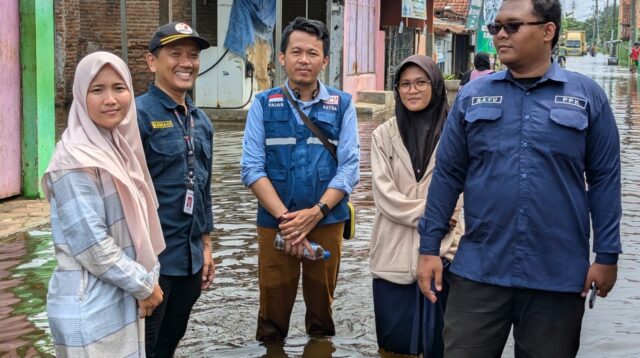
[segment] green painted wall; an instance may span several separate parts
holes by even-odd
[[[617,48],[618,52],[618,64],[619,66],[628,67],[630,66],[629,49],[630,46],[628,41],[624,41],[624,42],[619,43]]]
[[[20,0],[21,32],[20,38],[21,42],[22,90],[22,156],[23,196],[33,198],[42,197],[42,191],[40,187],[40,179],[47,167],[55,145],[55,124],[54,43],[54,12],[52,0]]]

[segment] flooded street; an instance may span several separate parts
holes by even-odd
[[[213,248],[217,269],[213,288],[203,293],[195,307],[187,333],[176,355],[180,357],[299,357],[378,357],[371,291],[371,279],[368,269],[369,236],[374,215],[369,151],[371,133],[385,118],[360,118],[361,160],[361,181],[352,197],[357,213],[357,234],[355,239],[345,242],[334,306],[337,335],[331,340],[309,340],[304,331],[304,304],[300,293],[293,312],[289,339],[284,347],[263,347],[254,340],[258,305],[257,246],[255,231],[256,200],[249,190],[242,186],[239,174],[243,126],[217,123],[214,141],[214,165],[213,198],[216,228],[214,235]],[[640,81],[626,69],[606,65],[606,56],[594,57],[568,57],[567,69],[580,72],[596,80],[604,89],[611,102],[620,132],[622,151],[623,205],[622,232],[624,254],[620,256],[618,283],[608,298],[597,300],[595,309],[586,311],[583,323],[581,347],[578,357],[640,357],[640,205],[640,99]],[[55,263],[49,234],[45,232],[31,232],[28,238],[0,244],[0,356],[48,356],[53,354],[52,342],[48,332],[45,310],[46,285]],[[514,356],[510,344],[503,356]]]

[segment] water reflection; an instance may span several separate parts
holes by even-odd
[[[0,243],[0,328],[0,353],[4,353],[8,356],[31,357],[53,355],[52,339],[48,332],[45,303],[48,281],[55,264],[52,246],[49,233],[43,232],[33,232],[28,235],[22,235],[9,242]]]
[[[216,226],[213,246],[217,267],[214,289],[204,293],[196,305],[186,336],[177,353],[179,357],[205,356],[226,357],[378,357],[376,342],[368,264],[369,239],[374,212],[371,188],[370,137],[374,128],[386,118],[389,114],[370,119],[362,119],[359,124],[361,143],[361,181],[351,197],[357,208],[357,234],[355,239],[345,243],[334,307],[337,335],[331,340],[310,340],[304,331],[304,306],[300,292],[292,314],[290,336],[284,346],[262,346],[254,340],[258,306],[257,261],[257,246],[255,234],[256,199],[240,182],[239,165],[243,126],[217,123],[215,132],[213,198]],[[595,309],[585,312],[579,357],[627,357],[640,356],[640,347],[637,340],[640,333],[640,289],[640,190],[638,183],[640,170],[640,81],[623,68],[606,65],[606,56],[570,58],[567,67],[597,80],[610,99],[620,132],[622,149],[623,201],[622,233],[624,254],[620,257],[618,282],[609,297],[598,301]],[[44,303],[47,282],[54,265],[53,250],[48,236],[36,233],[29,239],[0,244],[0,354],[7,353],[11,356],[46,356],[52,354],[52,343],[47,331]],[[504,357],[513,357],[512,344],[505,352]]]

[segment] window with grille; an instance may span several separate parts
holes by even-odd
[[[347,71],[347,75],[355,75],[375,72],[375,43],[377,31],[376,26],[375,5],[377,0],[347,0],[347,6],[349,30],[348,37],[348,49],[346,49]]]

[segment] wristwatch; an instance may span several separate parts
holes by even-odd
[[[323,217],[327,217],[329,214],[331,210],[326,204],[322,202],[319,202],[315,205],[319,206],[321,211],[323,215]]]

